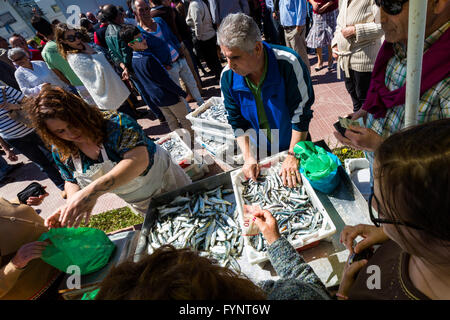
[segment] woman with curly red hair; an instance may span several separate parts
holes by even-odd
[[[168,153],[148,138],[136,121],[124,114],[115,112],[103,112],[93,106],[89,105],[80,98],[59,88],[45,86],[38,97],[28,103],[29,114],[35,128],[44,141],[53,147],[53,157],[65,182],[65,188],[68,198],[67,204],[47,219],[46,223],[50,226],[78,226],[84,218],[87,224],[92,209],[100,196],[109,192],[115,193],[141,213],[145,214],[151,198],[157,194],[175,189],[191,183],[190,179],[179,166],[172,162]]]

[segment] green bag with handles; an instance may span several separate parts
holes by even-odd
[[[108,262],[116,247],[115,245],[102,230],[91,228],[54,228],[41,235],[39,241],[50,240],[50,243],[43,252],[42,259],[45,262],[61,271],[66,272],[68,267],[74,265],[80,268],[81,275],[92,273],[104,267]]]
[[[300,171],[308,180],[313,188],[327,194],[331,193],[339,184],[340,180],[337,170],[341,163],[337,156],[316,145],[309,141],[301,141],[294,146],[294,151],[295,155],[300,161]]]

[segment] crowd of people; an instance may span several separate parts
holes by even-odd
[[[345,226],[341,234],[341,241],[351,253],[360,253],[376,244],[380,245],[372,257],[346,264],[337,295],[328,291],[311,267],[280,233],[272,213],[262,208],[253,218],[269,245],[268,254],[280,280],[254,284],[243,275],[221,267],[189,250],[164,246],[137,263],[129,262],[114,268],[101,284],[97,299],[227,299],[231,296],[238,299],[450,299],[450,227],[449,210],[450,127],[449,42],[450,1],[428,0],[420,97],[416,118],[418,125],[404,130],[409,1],[357,0],[189,0],[128,0],[128,9],[110,4],[102,5],[96,13],[88,12],[80,16],[80,27],[75,27],[34,14],[31,23],[42,42],[28,41],[18,34],[0,40],[0,144],[10,162],[18,161],[13,148],[38,165],[61,191],[66,203],[44,221],[30,206],[41,204],[46,195],[31,199],[25,204],[17,205],[0,198],[0,299],[54,299],[61,273],[39,260],[47,243],[36,241],[48,228],[75,227],[88,220],[97,199],[105,193],[115,193],[143,215],[152,197],[191,184],[191,180],[163,149],[145,134],[137,119],[145,117],[167,123],[170,130],[185,129],[193,136],[191,125],[185,116],[191,111],[188,102],[203,105],[201,72],[219,84],[230,124],[244,158],[243,171],[248,178],[256,180],[260,172],[261,150],[274,153],[288,151],[280,173],[284,185],[292,187],[302,182],[293,148],[299,141],[312,140],[309,131],[315,98],[308,51],[315,50],[318,72],[325,66],[323,48],[327,48],[328,70],[332,71],[335,58],[338,78],[344,76],[345,86],[353,102],[352,120],[362,119],[363,126],[351,126],[344,134],[333,133],[341,143],[365,152],[370,163],[372,192],[368,204],[372,225]],[[366,285],[369,273],[363,271],[372,264],[381,268],[381,290],[370,290]],[[17,167],[0,158],[0,178],[4,178]],[[137,110],[143,104],[149,107],[148,113]],[[355,245],[358,235],[364,239]]]

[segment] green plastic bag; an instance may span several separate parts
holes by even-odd
[[[314,181],[320,180],[328,176],[337,169],[338,165],[328,153],[325,149],[315,145],[309,141],[301,141],[295,145],[294,152],[297,158],[300,159],[300,163],[305,175],[309,180]]]
[[[51,242],[42,253],[42,260],[61,271],[66,272],[67,268],[74,265],[80,268],[81,275],[92,273],[104,267],[108,262],[115,248],[115,244],[110,240],[104,232],[98,229],[90,228],[55,228],[46,233],[42,234],[38,241],[50,240]]]
[[[94,300],[100,290],[101,289],[95,289],[95,290],[87,292],[82,296],[81,300]]]

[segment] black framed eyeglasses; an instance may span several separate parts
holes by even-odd
[[[377,210],[381,210],[380,209],[379,201],[374,194],[373,186],[371,189],[371,194],[370,194],[368,203],[370,218],[376,227],[380,227],[382,223],[383,224],[403,225],[417,230],[424,230],[423,228],[407,222],[396,221],[394,220],[382,219],[378,218],[379,214],[376,210],[376,215],[375,217],[374,211],[372,207],[372,201],[374,198],[377,205]]]
[[[385,12],[390,15],[397,15],[402,11],[404,2],[405,3],[409,1],[407,0],[375,0],[375,2],[378,7],[382,7]]]
[[[71,35],[67,36],[65,40],[71,42],[75,42],[77,38],[81,40],[82,38],[82,34],[79,32],[77,32],[73,35]]]

